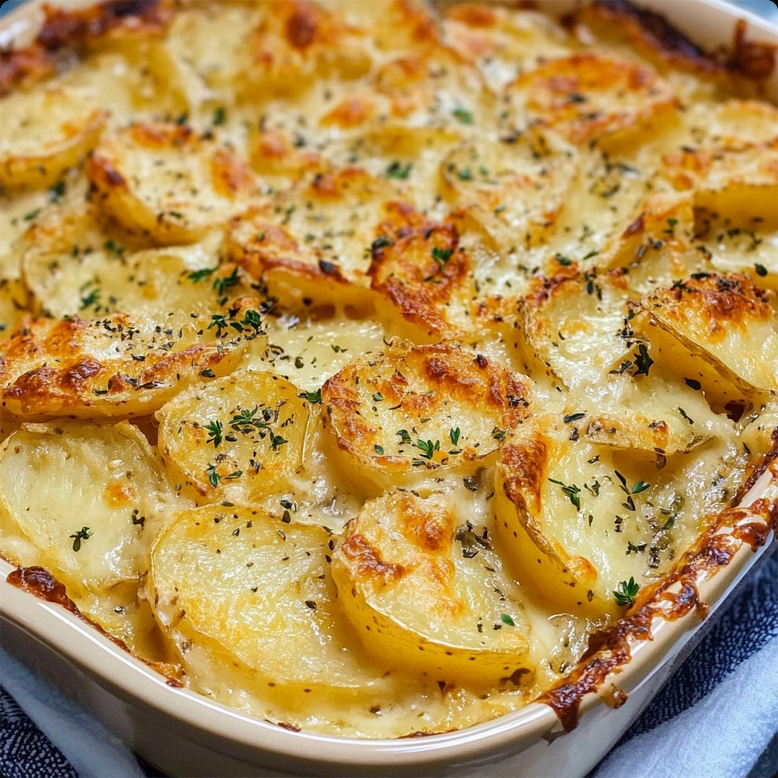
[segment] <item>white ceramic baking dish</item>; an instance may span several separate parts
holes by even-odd
[[[585,775],[609,750],[698,641],[714,613],[774,539],[778,513],[778,459],[758,477],[738,508],[727,512],[721,527],[677,582],[631,619],[632,629],[614,632],[593,658],[594,664],[613,663],[613,670],[603,679],[589,660],[579,664],[566,695],[580,701],[578,726],[567,734],[553,707],[537,702],[505,717],[464,730],[429,737],[367,741],[296,732],[244,715],[186,689],[172,687],[165,678],[125,652],[59,604],[37,598],[5,581],[13,568],[0,559],[0,616],[2,645],[79,702],[140,755],[165,772],[177,776],[268,776],[292,773],[314,775],[374,775],[521,776],[571,778]],[[638,0],[635,5],[659,11],[675,26],[709,49],[730,46],[737,20],[746,18],[751,41],[778,42],[778,29],[719,0]],[[33,0],[0,22],[0,46],[31,39],[40,16],[40,4]],[[684,586],[697,586],[699,603],[678,617],[678,599],[670,596]],[[578,5],[564,0],[539,0],[538,5],[560,14]],[[90,0],[58,0],[60,5],[89,4]],[[650,629],[651,640],[640,639],[641,627]],[[772,521],[764,520],[772,505]]]

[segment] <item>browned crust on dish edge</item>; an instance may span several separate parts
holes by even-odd
[[[728,565],[744,542],[755,551],[765,544],[770,534],[778,535],[778,499],[761,498],[747,508],[732,507],[719,514],[710,528],[686,554],[676,570],[641,595],[639,607],[613,625],[591,635],[586,650],[576,666],[567,676],[535,700],[548,705],[555,711],[565,733],[578,727],[582,699],[588,694],[601,692],[606,678],[631,660],[631,643],[652,640],[651,623],[658,617],[668,622],[678,620],[696,609],[702,619],[706,617],[709,605],[700,600],[697,583],[713,576],[719,569]],[[760,474],[769,467],[778,480],[775,449],[763,459],[764,467]],[[734,526],[731,534],[717,534],[720,527]],[[623,703],[625,696],[621,691],[614,708]],[[677,592],[667,591],[676,584],[680,586]],[[778,441],[778,429],[773,437]]]
[[[18,567],[7,575],[6,582],[11,585],[40,599],[59,605],[95,629],[114,644],[165,677],[168,685],[177,688],[183,688],[182,678],[184,674],[178,666],[168,663],[154,662],[134,653],[123,641],[111,635],[97,622],[82,613],[76,604],[68,595],[65,585],[55,578],[46,568],[40,566]]]
[[[627,0],[595,0],[581,12],[583,20],[602,24],[615,25],[632,45],[649,53],[675,67],[705,75],[735,75],[759,81],[768,78],[775,70],[777,46],[770,44],[747,40],[747,23],[741,19],[737,21],[734,31],[732,46],[729,52],[707,52],[674,26],[660,13],[637,6]]]
[[[163,30],[171,18],[172,6],[170,0],[107,0],[85,8],[69,10],[44,4],[43,9],[45,16],[43,25],[34,42],[20,50],[12,48],[0,50],[0,96],[5,96],[19,88],[26,88],[54,74],[57,69],[57,53],[68,47],[78,48],[105,35],[118,28],[137,35],[152,35]]]

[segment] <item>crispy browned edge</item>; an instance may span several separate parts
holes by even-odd
[[[775,71],[777,45],[747,40],[747,23],[740,18],[735,25],[731,51],[708,52],[667,21],[663,15],[652,10],[638,7],[627,0],[594,0],[577,15],[585,21],[603,22],[616,29],[634,46],[647,52],[673,67],[694,72],[700,75],[732,75],[759,81],[765,80]]]
[[[774,543],[778,534],[778,498],[756,500],[748,509],[736,506],[767,469],[778,482],[778,427],[772,432],[772,448],[751,471],[736,494],[731,507],[712,517],[705,532],[683,556],[673,571],[658,582],[642,591],[636,604],[628,614],[613,625],[590,635],[586,650],[577,664],[565,678],[559,681],[536,700],[554,708],[565,732],[573,731],[579,723],[581,702],[588,693],[596,693],[610,673],[628,663],[631,657],[630,643],[652,640],[651,623],[657,616],[667,621],[677,620],[696,609],[702,619],[707,615],[708,605],[700,600],[696,581],[713,576],[717,570],[727,565],[744,542],[755,551],[764,545],[772,531]],[[620,707],[628,697],[623,691],[609,699],[602,698],[613,707]],[[735,527],[730,534],[716,534],[719,529],[730,525]],[[667,591],[677,583],[680,587],[677,592]]]
[[[0,50],[0,96],[5,96],[20,87],[28,87],[54,74],[57,70],[58,54],[66,49],[78,49],[117,28],[122,28],[140,36],[157,34],[165,28],[171,16],[173,8],[172,0],[107,0],[103,3],[76,10],[67,10],[44,4],[44,23],[35,40],[26,47],[19,49],[12,47]]]
[[[764,545],[771,531],[778,536],[778,500],[760,499],[747,509],[731,507],[714,518],[705,534],[688,550],[673,572],[641,594],[639,606],[613,626],[591,634],[585,654],[569,674],[535,700],[553,707],[566,733],[578,726],[582,697],[597,690],[610,673],[630,661],[630,642],[651,640],[651,622],[658,614],[667,620],[680,618],[696,608],[704,618],[708,608],[699,598],[695,581],[702,575],[709,576],[729,562],[743,541],[755,550]],[[45,21],[35,41],[25,48],[0,50],[0,97],[20,87],[27,87],[56,73],[57,56],[63,49],[78,48],[120,26],[140,35],[152,35],[164,30],[174,10],[174,0],[109,0],[74,12],[44,5]],[[732,73],[761,82],[774,72],[777,46],[746,40],[746,22],[737,21],[731,53],[707,53],[674,27],[659,13],[637,7],[627,0],[596,0],[579,13],[617,24],[632,43],[651,52],[670,65],[703,74]],[[59,604],[91,625],[128,653],[133,653],[124,642],[111,636],[97,623],[82,614],[66,592],[66,588],[42,567],[27,567],[10,572],[6,582],[40,598]],[[769,468],[778,480],[778,428],[772,433],[773,446],[739,489],[735,501],[740,500],[761,474]],[[178,667],[151,662],[135,656],[168,678],[169,685],[182,686]],[[764,520],[742,523],[729,535],[715,535],[718,528],[750,517]],[[617,708],[626,701],[626,693],[614,694],[610,704]],[[667,589],[680,583],[680,592],[673,594]],[[299,732],[297,727],[281,723],[282,727]]]

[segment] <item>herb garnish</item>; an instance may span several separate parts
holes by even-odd
[[[206,443],[211,443],[212,441],[216,449],[222,441],[222,430],[223,432],[222,423],[218,420],[209,423],[204,426],[205,430],[208,432],[210,437],[207,438]]]
[[[93,535],[93,531],[88,526],[82,526],[82,528],[77,532],[68,536],[73,539],[72,550],[77,553],[81,548],[81,541],[89,539]]]
[[[431,254],[432,258],[438,265],[441,272],[444,270],[453,253],[453,249],[442,249],[438,247],[433,247]]]
[[[550,478],[548,480],[553,483],[562,487],[562,492],[569,497],[570,501],[577,509],[581,509],[580,494],[581,490],[576,484],[566,485],[562,481]]]
[[[618,590],[614,590],[613,593],[616,601],[619,606],[630,606],[634,604],[636,595],[641,587],[635,582],[634,577],[630,577],[629,581],[624,581],[620,582]]]
[[[654,363],[654,360],[649,356],[647,348],[645,344],[640,344],[638,348],[638,354],[634,356],[634,361],[637,368],[634,375],[638,375],[643,374],[648,375],[651,367]]]
[[[472,112],[462,108],[458,107],[452,110],[452,114],[457,120],[463,124],[468,125],[473,125],[474,119]]]
[[[190,272],[187,276],[187,278],[195,283],[197,283],[203,280],[215,272],[217,268],[213,267],[214,268],[204,268],[196,271]]]
[[[404,165],[398,161],[393,161],[386,170],[386,174],[388,178],[400,180],[405,180],[409,177],[412,167],[411,161]]]
[[[430,440],[425,441],[418,439],[414,446],[422,451],[421,456],[430,460],[434,457],[434,452],[440,450],[440,441],[438,440],[434,442]]]
[[[216,471],[216,464],[210,464],[206,469],[209,481],[212,487],[217,487],[221,478],[221,477]]]

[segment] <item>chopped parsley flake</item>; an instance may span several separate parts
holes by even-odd
[[[440,271],[443,271],[450,259],[453,253],[453,249],[442,249],[438,247],[433,247],[431,254],[432,258],[438,265]]]
[[[474,122],[474,118],[472,112],[462,108],[458,107],[452,110],[452,116],[457,119],[461,123],[467,125],[472,125]]]
[[[654,360],[649,356],[647,348],[645,344],[640,344],[638,348],[638,354],[634,356],[634,361],[636,368],[635,375],[643,374],[648,375],[651,367],[654,363]]]
[[[393,161],[386,170],[386,176],[392,179],[405,180],[409,177],[412,167],[411,161],[404,165],[398,161]]]

